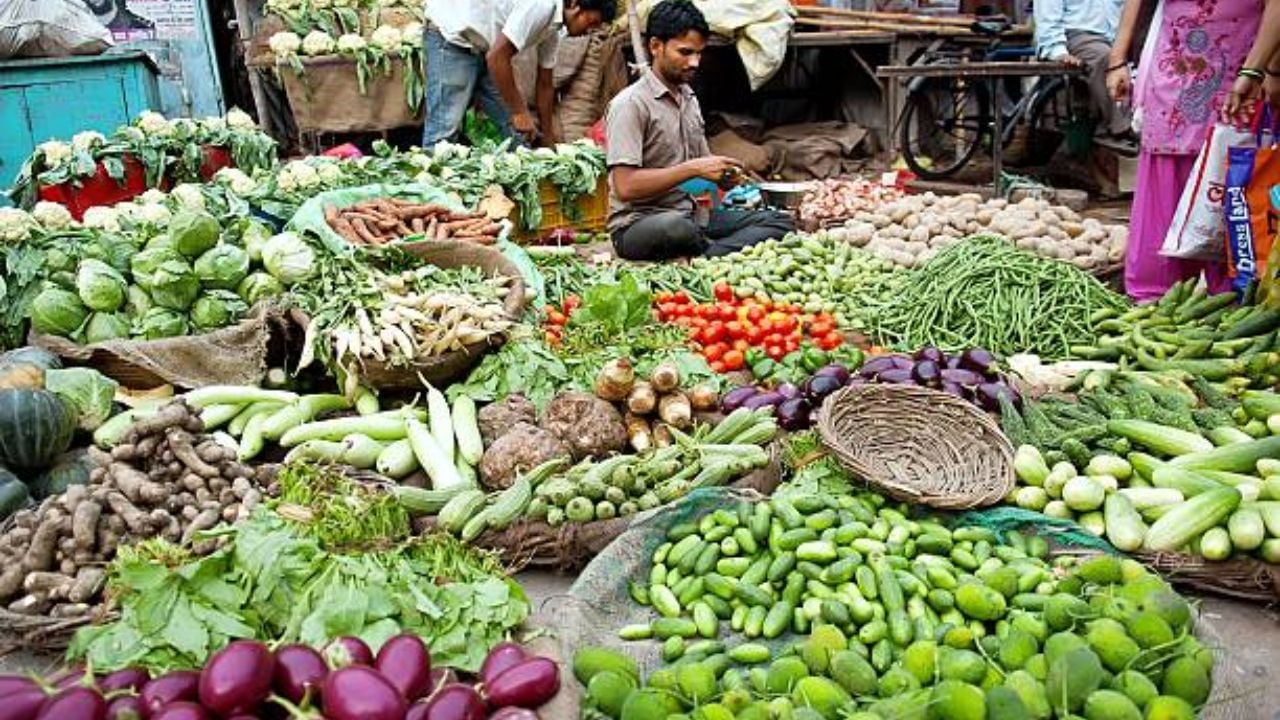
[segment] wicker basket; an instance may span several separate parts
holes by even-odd
[[[393,366],[377,360],[366,360],[360,372],[361,380],[372,387],[408,390],[422,388],[422,379],[439,386],[466,374],[490,349],[501,344],[502,338],[492,338],[488,341],[472,344],[462,349],[435,356],[409,366]],[[517,266],[509,259],[494,249],[465,242],[449,241],[424,241],[398,245],[403,249],[427,263],[446,269],[468,266],[479,267],[488,273],[505,275],[513,279],[505,304],[505,310],[511,319],[518,319],[526,306],[525,282]]]
[[[118,616],[116,612],[100,607],[83,616],[72,618],[56,618],[40,615],[23,615],[0,609],[0,658],[16,651],[43,653],[62,653],[70,644],[77,630],[89,624],[100,624],[114,621]]]
[[[1000,501],[1014,488],[1013,449],[992,418],[967,402],[936,390],[902,385],[863,385],[846,387],[829,396],[822,405],[818,428],[824,444],[848,470],[898,500],[948,509],[965,509],[990,505]]]

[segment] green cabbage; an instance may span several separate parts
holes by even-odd
[[[73,272],[76,267],[76,256],[71,252],[65,248],[60,246],[54,246],[46,249],[44,257],[45,270],[49,273],[60,272]]]
[[[174,249],[175,254],[177,252],[174,246],[172,236],[167,233],[161,233],[150,238],[145,244],[145,249],[167,248]]]
[[[262,249],[270,239],[272,234],[270,228],[262,223],[249,220],[242,234],[241,241],[253,262],[262,262]]]
[[[236,246],[224,243],[218,245],[201,255],[194,263],[194,270],[202,285],[207,288],[227,290],[235,290],[249,272],[250,258],[246,251]]]
[[[85,367],[63,369],[54,369],[45,371],[45,389],[61,397],[74,407],[78,415],[80,428],[87,431],[95,431],[112,413],[112,404],[118,386],[117,382],[106,377],[96,370]]]
[[[290,231],[273,236],[262,249],[263,265],[268,272],[286,285],[290,285],[307,280],[316,273],[316,259],[314,251],[302,238]]]
[[[170,247],[146,248],[136,254],[132,259],[130,267],[134,282],[146,289],[152,287],[152,276],[164,263],[175,262],[185,264],[185,260],[177,251]]]
[[[264,272],[254,272],[247,276],[239,285],[238,292],[241,298],[251,306],[263,299],[275,297],[284,293],[284,286],[273,276]]]
[[[77,277],[75,273],[71,271],[60,271],[50,274],[48,279],[51,284],[74,293],[77,291]]]
[[[180,211],[170,223],[168,229],[173,241],[174,247],[185,256],[193,259],[198,257],[216,245],[221,231],[218,221],[212,216],[204,212]]]
[[[105,233],[97,236],[93,241],[84,245],[82,252],[83,257],[99,260],[120,272],[128,270],[132,259],[139,250],[138,245],[128,236]]]
[[[191,323],[197,330],[207,331],[225,327],[239,321],[249,309],[248,304],[233,292],[225,290],[212,290],[196,300],[191,309]]]
[[[128,287],[125,311],[130,317],[139,318],[154,305],[149,294],[141,287],[136,285],[132,285]]]
[[[48,286],[33,299],[30,310],[33,328],[37,333],[70,337],[84,324],[90,311],[85,307],[76,293],[54,286]]]
[[[118,339],[127,339],[131,333],[131,326],[124,314],[108,312],[95,312],[89,318],[84,331],[84,339],[86,344],[93,344]]]
[[[139,330],[146,339],[153,340],[186,335],[189,329],[187,319],[182,313],[163,307],[154,307],[145,313],[139,323]]]
[[[114,312],[124,304],[127,286],[123,277],[112,267],[101,261],[93,259],[86,259],[81,262],[77,274],[77,292],[82,302],[92,310],[103,312]]]
[[[151,276],[148,290],[155,305],[179,311],[188,309],[200,293],[200,283],[189,264],[181,261],[167,261],[159,266]]]

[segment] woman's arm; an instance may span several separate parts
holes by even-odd
[[[1256,38],[1240,69],[1232,88],[1224,102],[1222,111],[1225,118],[1239,124],[1250,122],[1258,100],[1262,97],[1267,64],[1280,48],[1280,0],[1264,0],[1265,4]]]
[[[1139,18],[1141,14],[1143,0],[1126,0],[1122,12],[1116,38],[1111,47],[1106,78],[1107,88],[1113,100],[1120,102],[1128,99],[1132,88],[1132,81],[1128,60]],[[1158,32],[1158,28],[1153,27],[1150,31]]]

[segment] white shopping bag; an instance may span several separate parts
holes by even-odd
[[[1161,249],[1161,255],[1173,258],[1218,261],[1225,260],[1225,225],[1223,206],[1228,149],[1237,146],[1257,147],[1263,142],[1270,143],[1271,137],[1269,131],[1260,135],[1250,129],[1239,129],[1227,124],[1215,123],[1210,130],[1186,184]]]

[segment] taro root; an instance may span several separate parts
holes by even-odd
[[[549,403],[540,426],[570,445],[575,461],[590,457],[600,457],[623,450],[628,440],[627,430],[622,417],[612,404],[594,395],[580,392],[566,392],[558,395]]]
[[[504,489],[512,484],[519,473],[526,472],[551,459],[568,457],[572,454],[570,446],[548,431],[528,423],[520,422],[487,447],[479,466],[482,483],[489,489]]]
[[[477,421],[485,447],[487,447],[506,434],[519,422],[536,425],[537,407],[523,395],[514,394],[501,401],[490,404],[480,409],[477,414]]]

